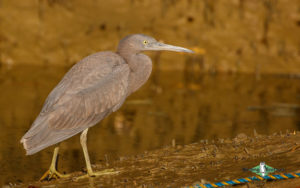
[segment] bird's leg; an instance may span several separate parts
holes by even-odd
[[[56,169],[57,165],[57,161],[59,148],[58,146],[56,147],[55,147],[53,156],[52,161],[50,167],[44,174],[40,179],[40,181],[45,180],[51,180],[53,178],[57,179],[58,178],[66,178],[71,176],[69,175],[59,173]]]
[[[87,136],[88,128],[82,132],[82,133],[80,137],[80,142],[82,146],[83,151],[85,159],[87,171],[87,174],[76,178],[74,179],[79,179],[88,177],[93,177],[102,175],[115,174],[119,172],[112,170],[114,169],[108,169],[101,171],[97,172],[93,172],[91,165],[89,156],[86,143],[87,143]]]
[[[87,135],[88,129],[89,128],[85,129],[82,133],[80,137],[80,140],[82,147],[85,159],[87,170],[88,174],[91,175],[93,174],[93,170],[92,170],[89,156],[86,143],[87,141]]]

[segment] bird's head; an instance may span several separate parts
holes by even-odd
[[[182,47],[170,45],[159,42],[155,39],[152,37],[142,34],[132,34],[134,35],[129,35],[122,39],[119,44],[118,48],[118,52],[123,52],[138,53],[142,51],[159,51],[163,50],[168,51],[185,52],[190,53],[194,53],[193,51]]]

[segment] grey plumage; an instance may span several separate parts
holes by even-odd
[[[152,68],[151,58],[139,52],[146,50],[165,50],[191,52],[190,50],[160,43],[151,37],[140,34],[135,34],[126,37],[120,41],[117,52],[99,52],[86,57],[72,67],[48,96],[40,113],[27,133],[23,136],[21,140],[28,155],[33,154],[49,146],[53,145],[73,136],[94,125],[113,112],[119,109],[127,97],[143,85],[149,78]]]

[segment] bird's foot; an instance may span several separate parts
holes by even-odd
[[[45,180],[50,181],[52,179],[67,178],[71,177],[70,176],[69,174],[63,174],[59,173],[56,169],[54,169],[51,168],[47,170],[40,179],[40,181],[44,181]]]
[[[106,175],[112,175],[120,173],[118,172],[120,171],[116,171],[113,169],[106,169],[104,170],[95,172],[91,171],[84,175],[72,178],[74,179],[72,180],[76,180],[74,181],[90,177],[94,177]]]

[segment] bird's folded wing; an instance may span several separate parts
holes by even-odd
[[[47,98],[41,112],[34,122],[29,131],[23,137],[27,137],[37,133],[39,126],[47,126],[51,128],[59,130],[72,129],[76,127],[80,129],[83,127],[91,126],[101,120],[113,108],[123,102],[127,96],[128,80],[130,69],[123,59],[115,54],[111,53],[113,58],[109,59],[104,57],[102,53],[100,53],[89,56],[71,68],[61,81],[52,91]]]
[[[86,84],[90,87],[80,89],[78,92],[69,94],[67,93],[61,100],[57,102],[53,111],[49,113],[49,126],[55,129],[71,129],[80,127],[84,127],[88,128],[98,122],[102,119],[108,114],[112,112],[115,106],[118,106],[125,101],[123,100],[127,97],[129,70],[128,64],[124,64],[115,67],[110,74],[106,76],[100,81],[93,84]]]
[[[81,61],[70,69],[70,70],[48,96],[41,112],[32,125],[29,131],[23,136],[21,140],[28,155],[33,154],[49,146],[62,141],[96,124],[106,116],[113,111],[123,103],[128,94],[128,81],[130,70],[128,66],[122,58],[116,54],[109,54],[114,58],[109,59],[104,53],[99,53]]]

